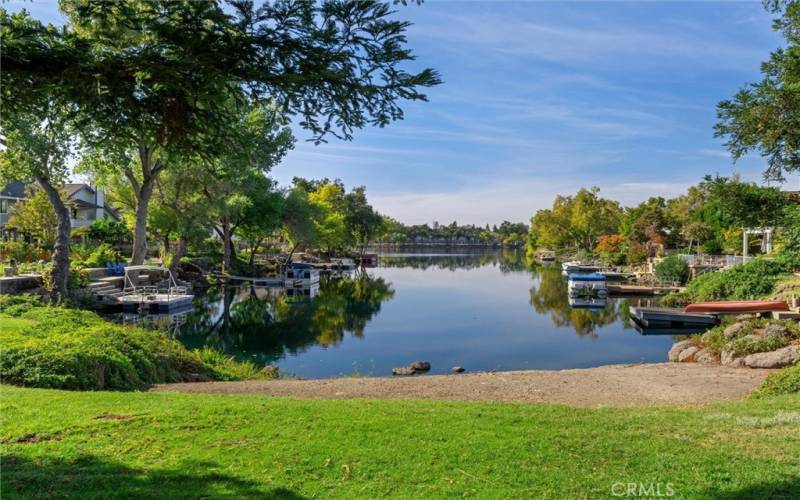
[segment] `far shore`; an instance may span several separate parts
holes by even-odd
[[[581,407],[653,405],[694,405],[741,399],[758,387],[772,370],[733,368],[692,363],[654,363],[648,364],[611,365],[583,369],[486,372],[445,375],[427,375],[408,377],[347,377],[324,379],[186,383],[158,385],[150,391],[219,394],[249,394],[266,396],[323,399],[397,399],[537,403],[550,403]]]

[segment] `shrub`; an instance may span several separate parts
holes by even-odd
[[[87,234],[92,240],[109,243],[116,243],[122,241],[126,241],[131,239],[131,232],[124,221],[116,221],[110,218],[104,217],[99,219],[95,219],[87,230]]]
[[[83,267],[105,267],[108,262],[119,262],[123,259],[121,255],[114,247],[107,243],[102,243],[93,250],[89,257],[81,262],[75,262]]]
[[[742,336],[731,341],[725,346],[725,350],[729,350],[735,353],[737,357],[745,356],[751,354],[773,351],[789,345],[790,340],[784,337],[777,337],[773,336],[763,337],[758,337],[754,338],[750,336]]]
[[[796,364],[791,366],[770,374],[758,389],[754,392],[752,396],[757,398],[762,397],[786,394],[800,393],[800,364]]]
[[[0,260],[14,260],[18,262],[30,262],[38,260],[42,253],[35,245],[26,242],[19,240],[21,241],[4,241],[0,242]]]
[[[684,283],[689,279],[691,272],[688,263],[678,255],[670,255],[657,264],[655,268],[655,273],[658,278],[663,281],[675,281],[680,283]]]
[[[81,269],[71,268],[69,273],[68,282],[68,289],[72,291],[87,287],[90,281],[88,273]],[[53,271],[53,267],[52,263],[48,263],[43,268],[41,272],[43,287],[47,290],[51,290],[53,286],[53,279],[52,275]]]
[[[0,347],[4,353],[0,361],[0,377],[7,383],[27,386],[81,390],[129,390],[142,389],[157,383],[220,379],[230,380],[244,377],[267,378],[251,364],[240,364],[231,359],[209,353],[193,353],[161,332],[119,325],[105,321],[92,312],[49,307],[36,307],[20,314],[20,318],[31,321],[34,325],[14,331],[0,330]]]
[[[707,301],[728,299],[739,300],[745,300],[765,296],[772,292],[777,282],[783,277],[788,274],[789,268],[787,263],[778,259],[772,260],[758,258],[743,264],[721,271],[703,274],[688,283],[686,290],[687,296],[694,301]]]
[[[0,297],[0,312],[9,316],[17,317],[36,307],[39,307],[43,305],[41,297],[37,295],[27,294],[16,294],[12,295],[8,294],[2,294]]]
[[[628,264],[633,265],[641,264],[647,261],[648,256],[648,252],[646,247],[640,243],[636,242],[632,242],[627,249],[626,258]]]

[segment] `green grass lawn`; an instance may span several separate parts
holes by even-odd
[[[667,493],[669,485],[677,498],[800,498],[800,394],[702,407],[576,409],[562,406],[414,401],[317,401],[244,396],[187,395],[158,393],[71,392],[2,386],[2,498],[69,496],[105,498],[138,496],[203,498],[259,496],[283,498],[377,498],[389,496],[404,498],[478,497],[483,498],[610,498],[627,487],[614,484],[635,483]]]

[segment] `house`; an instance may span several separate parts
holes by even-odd
[[[106,204],[103,191],[84,183],[77,184],[66,184],[61,188],[71,212],[71,225],[73,229],[88,226],[96,219],[106,217],[118,220],[120,216]],[[8,220],[10,208],[27,198],[27,185],[21,182],[13,182],[4,187],[0,195],[0,231],[4,228]]]

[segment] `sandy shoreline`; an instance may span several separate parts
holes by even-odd
[[[759,386],[771,370],[746,369],[691,363],[659,363],[655,364],[609,365],[595,368],[545,371],[522,371],[385,378],[381,377],[343,378],[308,380],[287,380],[167,384],[154,387],[153,392],[177,392],[219,394],[246,394],[306,398],[339,399],[365,398],[370,399],[419,399],[500,402],[553,403],[583,407],[677,404],[704,404],[727,400],[740,399]]]

